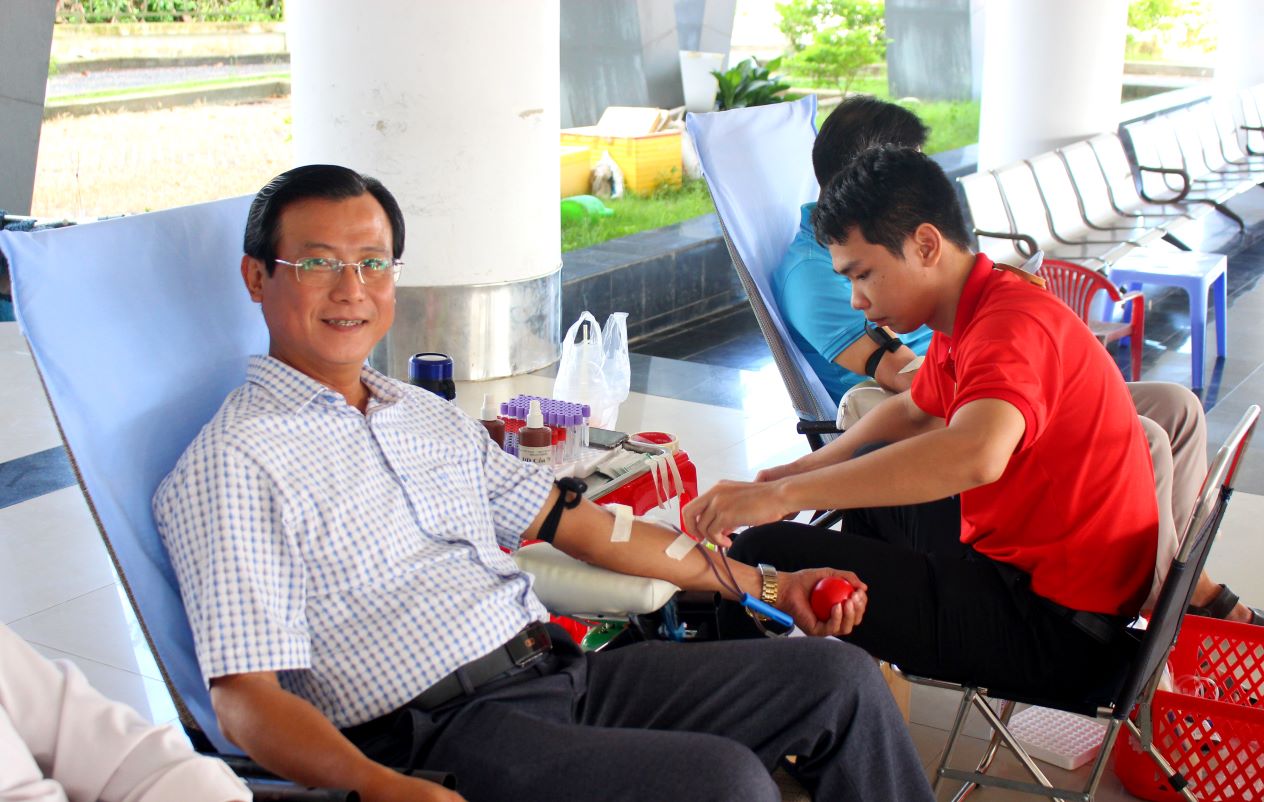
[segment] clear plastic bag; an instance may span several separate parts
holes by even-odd
[[[589,423],[595,427],[611,429],[616,425],[619,405],[627,398],[630,387],[630,368],[627,344],[626,321],[627,313],[614,313],[609,317],[603,330],[590,312],[584,311],[568,330],[562,344],[562,352],[553,392],[555,398],[589,405],[591,413]]]

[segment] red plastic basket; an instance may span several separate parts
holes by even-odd
[[[1191,616],[1186,619],[1168,664],[1178,693],[1157,691],[1152,706],[1155,745],[1173,767],[1187,779],[1191,792],[1200,800],[1234,800],[1244,802],[1264,802],[1264,627]],[[1184,797],[1173,791],[1152,760],[1128,732],[1115,743],[1115,771],[1130,794],[1155,802],[1178,802]]]

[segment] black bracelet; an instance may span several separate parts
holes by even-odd
[[[577,507],[587,489],[586,483],[574,477],[565,477],[554,481],[559,490],[559,495],[543,523],[537,537],[545,542],[552,543],[563,511]]]
[[[878,347],[871,353],[866,362],[864,369],[865,374],[871,378],[875,378],[877,369],[882,358],[886,355],[887,351],[883,347]]]
[[[878,345],[867,359],[864,370],[865,374],[871,378],[875,378],[879,363],[885,354],[889,352],[893,353],[897,351],[904,345],[900,338],[889,335],[883,328],[865,326],[865,334]]]

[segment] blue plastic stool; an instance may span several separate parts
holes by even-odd
[[[1204,387],[1204,344],[1208,307],[1208,290],[1214,294],[1217,353],[1221,358],[1227,354],[1227,257],[1217,254],[1191,252],[1155,253],[1143,252],[1127,256],[1107,269],[1113,283],[1127,285],[1130,290],[1139,289],[1143,284],[1180,287],[1186,291],[1190,304],[1192,388],[1198,390]]]

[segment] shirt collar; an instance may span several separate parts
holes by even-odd
[[[346,406],[347,402],[342,394],[327,387],[309,376],[271,356],[263,355],[252,355],[248,362],[246,381],[266,389],[284,406],[295,412],[312,403],[319,402]],[[360,377],[371,393],[370,407],[389,405],[403,398],[403,390],[391,380],[366,364],[362,368]]]
[[[811,218],[812,213],[818,204],[814,201],[806,203],[801,206],[801,229],[811,235],[815,238],[815,233]]]
[[[967,277],[960,296],[954,318],[953,335],[946,335],[938,331],[935,336],[944,338],[946,347],[939,351],[939,363],[942,367],[950,360],[952,343],[960,334],[973,318],[982,295],[986,283],[993,271],[993,261],[983,253],[978,253]]]

